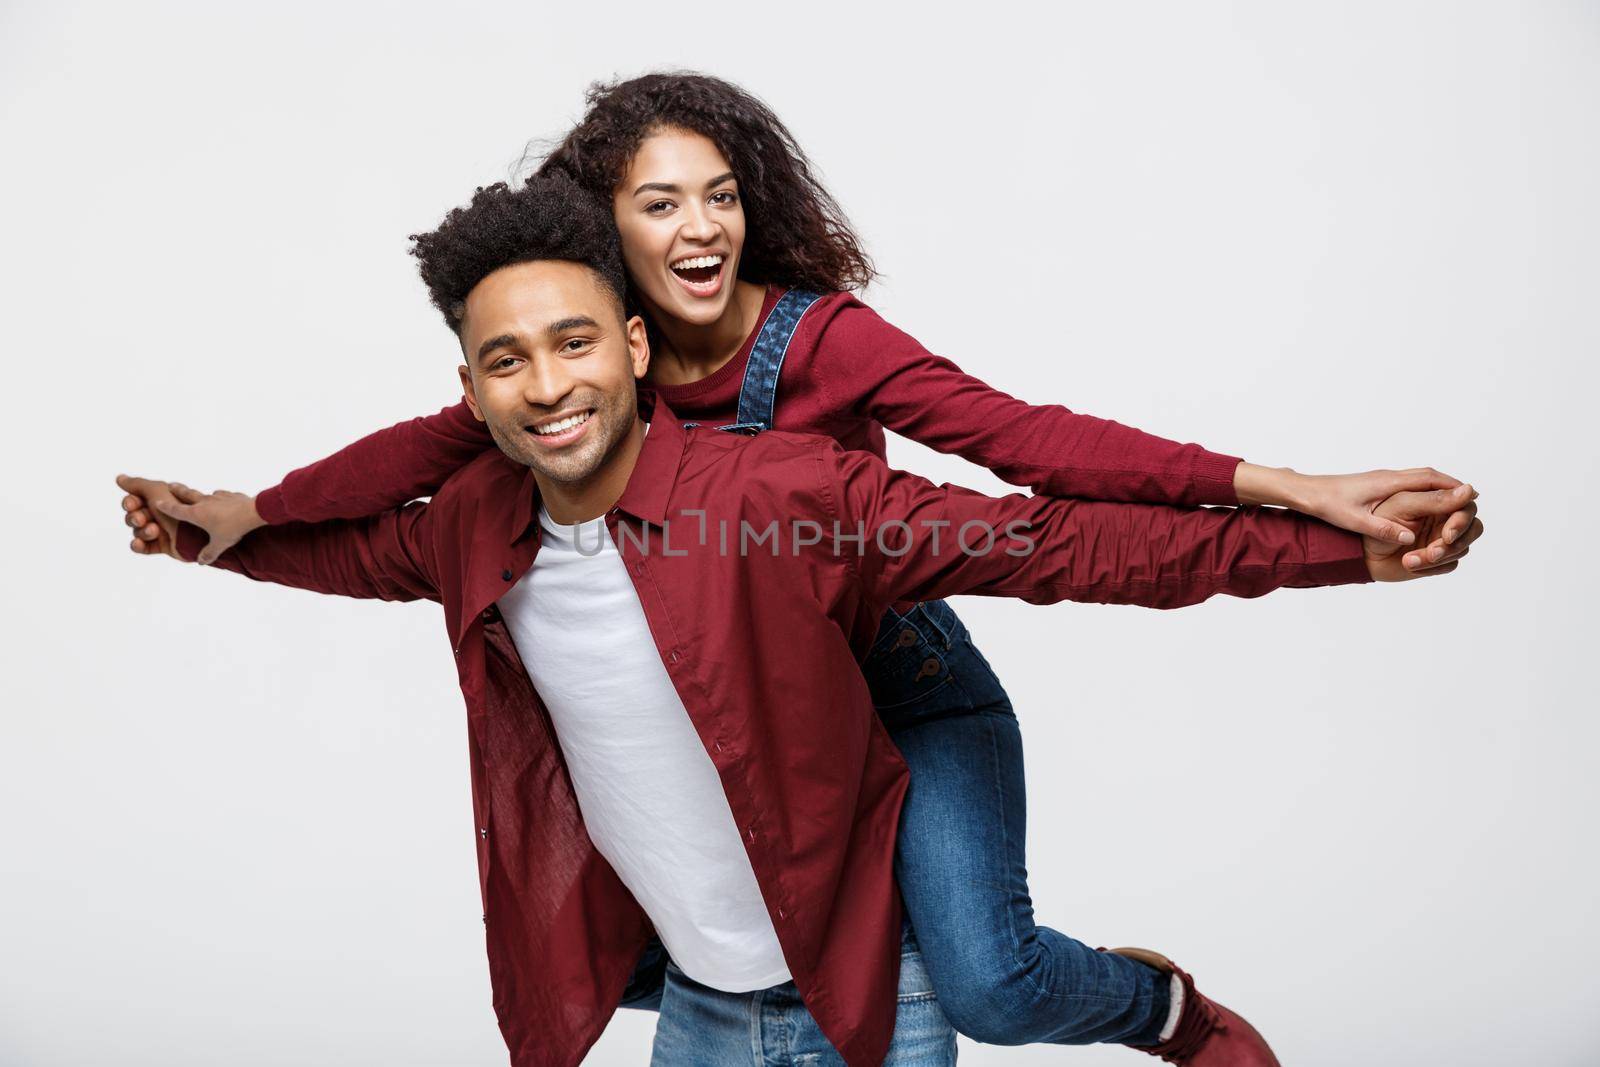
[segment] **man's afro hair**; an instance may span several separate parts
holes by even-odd
[[[433,302],[453,330],[459,333],[468,293],[491,272],[512,264],[543,260],[568,260],[593,268],[625,307],[626,283],[617,230],[609,211],[590,193],[561,173],[535,177],[516,190],[503,183],[478,188],[469,205],[451,210],[437,229],[429,233],[411,235],[411,253],[418,258],[421,276]]]

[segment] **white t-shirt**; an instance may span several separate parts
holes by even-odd
[[[717,771],[670,679],[625,566],[601,517],[572,527],[557,526],[541,506],[542,540],[532,568],[499,602],[502,615],[534,686],[549,710],[590,838],[649,916],[674,962],[695,981],[730,993],[766,989],[791,977]]]

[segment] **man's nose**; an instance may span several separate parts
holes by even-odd
[[[570,393],[572,386],[571,376],[566,372],[564,361],[555,358],[532,359],[523,380],[524,398],[529,405],[557,410],[561,401]]]

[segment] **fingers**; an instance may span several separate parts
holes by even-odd
[[[1459,561],[1451,561],[1440,565],[1426,568],[1415,572],[1418,577],[1431,577],[1449,573],[1455,570],[1459,565]]]
[[[1453,488],[1423,492],[1405,491],[1392,495],[1379,506],[1378,512],[1391,514],[1400,519],[1423,519],[1448,514],[1463,507],[1477,496],[1470,485],[1464,483]]]
[[[1471,502],[1465,507],[1455,512],[1448,518],[1442,531],[1442,538],[1446,544],[1452,544],[1476,523],[1477,507],[1476,502]],[[1478,528],[1481,534],[1481,523]]]
[[[167,483],[157,480],[140,478],[119,474],[116,480],[117,484],[128,493],[143,499],[148,499],[154,496],[164,495],[170,491]]]
[[[155,508],[162,513],[176,519],[201,525],[194,517],[197,509],[194,505],[165,499],[157,499],[154,504]]]
[[[1353,531],[1388,543],[1409,545],[1415,542],[1416,538],[1414,533],[1402,524],[1372,513],[1356,511],[1352,517]]]
[[[1393,471],[1388,482],[1388,496],[1400,492],[1416,492],[1434,490],[1449,490],[1461,484],[1460,480],[1430,467],[1424,467]]]
[[[1465,556],[1471,544],[1481,536],[1484,528],[1481,520],[1474,519],[1465,532],[1448,545],[1441,537],[1425,548],[1416,552],[1407,553],[1402,562],[1408,569],[1419,573],[1426,572],[1431,573],[1441,565],[1456,561]]]
[[[192,505],[200,502],[206,495],[181,483],[172,482],[169,486],[174,496],[184,504]]]

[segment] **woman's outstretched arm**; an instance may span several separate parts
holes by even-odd
[[[1031,404],[988,385],[887,322],[866,306],[850,299],[826,310],[814,323],[803,319],[801,329],[818,330],[814,370],[838,407],[870,417],[903,436],[986,467],[1002,479],[1044,495],[1116,502],[1284,506],[1358,534],[1409,546],[1412,535],[1404,527],[1377,514],[1377,504],[1397,492],[1451,489],[1461,481],[1430,468],[1373,471],[1355,475],[1309,476],[1285,467],[1264,467],[1190,443],[1181,443],[1055,404]],[[1457,536],[1466,529],[1466,519],[1458,515],[1449,532]]]
[[[205,527],[211,538],[202,550],[198,561],[209,564],[253,530],[266,525],[362,518],[379,514],[435,492],[449,476],[495,445],[486,427],[473,414],[464,400],[433,415],[413,418],[370,434],[325,458],[290,472],[282,482],[255,495],[231,494],[211,499]],[[135,525],[136,536],[152,542],[157,536],[153,520]]]

